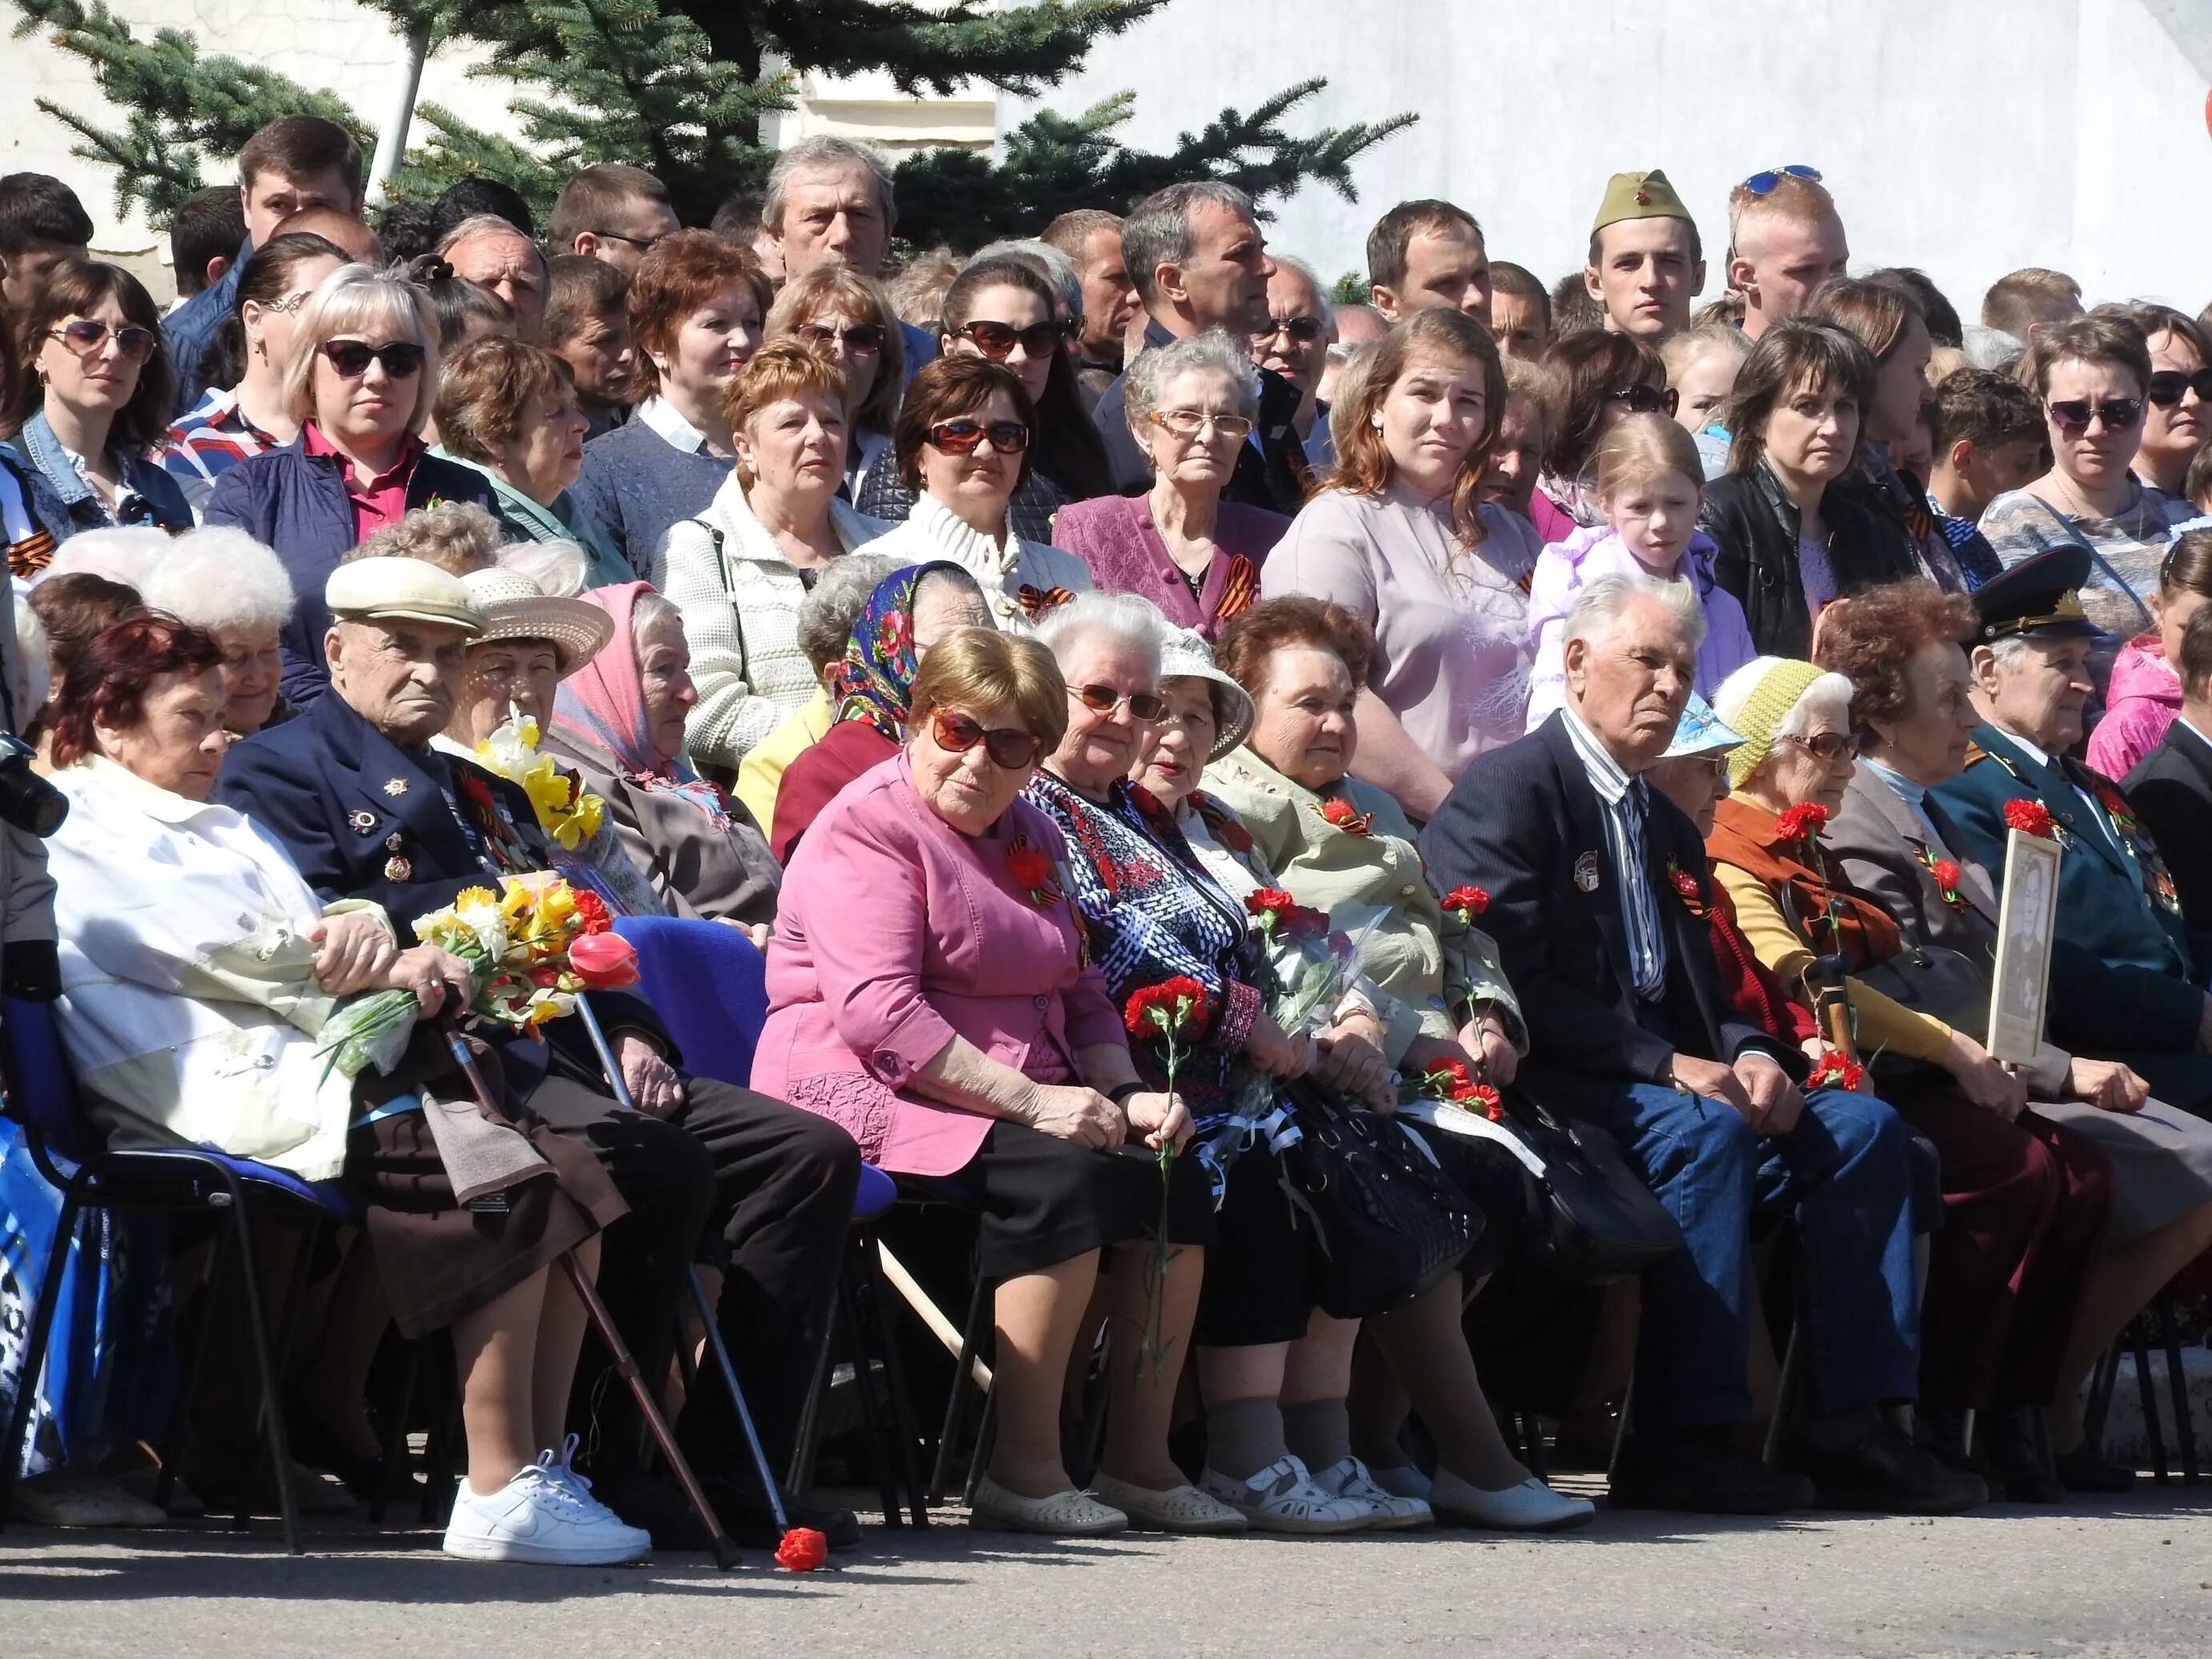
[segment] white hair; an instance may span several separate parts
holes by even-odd
[[[529,246],[537,258],[541,271],[550,270],[544,252],[529,234],[503,216],[488,212],[473,215],[461,221],[440,241],[435,252],[448,259],[452,252],[465,243],[484,237],[521,240]]]
[[[1308,283],[1316,296],[1320,315],[1326,330],[1333,330],[1334,324],[1334,308],[1328,294],[1327,286],[1312,266],[1304,260],[1293,256],[1270,252],[1269,257],[1279,268],[1294,273]]]
[[[1641,575],[1620,574],[1600,577],[1583,587],[1567,613],[1562,635],[1562,647],[1578,639],[1589,645],[1609,638],[1632,604],[1640,599],[1656,602],[1680,622],[1692,651],[1703,643],[1706,624],[1694,586],[1686,580],[1660,580]]]
[[[793,177],[804,172],[839,170],[855,165],[864,167],[874,181],[887,231],[896,224],[895,195],[891,172],[882,156],[872,149],[835,135],[820,134],[800,139],[781,151],[766,179],[761,222],[774,234],[781,235],[786,193]]]
[[[42,620],[29,604],[19,601],[13,605],[16,653],[15,684],[9,688],[14,702],[18,734],[35,720],[50,698],[52,689],[50,644]]]
[[[1084,317],[1081,277],[1073,262],[1061,251],[1041,240],[1032,238],[1000,240],[979,249],[962,267],[963,271],[988,258],[1009,258],[1030,266],[1054,290],[1064,313],[1078,320]]]
[[[74,574],[91,574],[139,589],[146,574],[156,562],[167,557],[173,544],[167,532],[148,526],[117,526],[86,530],[64,541],[40,579],[43,580]]]
[[[1140,650],[1150,659],[1156,678],[1161,657],[1174,638],[1174,630],[1157,605],[1134,593],[1085,593],[1049,611],[1038,625],[1036,636],[1065,665],[1065,659],[1082,640],[1103,634]]]
[[[138,586],[147,606],[213,633],[229,629],[280,629],[294,613],[296,592],[291,578],[276,552],[246,532],[224,526],[198,528],[174,539]]]
[[[2002,672],[2009,672],[2021,664],[2021,660],[2033,653],[2034,647],[2031,636],[2022,634],[2012,634],[1985,642],[1996,667]]]
[[[854,626],[875,587],[906,565],[892,556],[864,552],[852,552],[830,561],[798,606],[795,623],[796,641],[817,672],[842,657]]]
[[[574,599],[585,592],[587,562],[584,549],[573,539],[554,538],[544,542],[513,544],[501,546],[495,557],[498,567],[512,570],[533,582],[550,599]]]
[[[1123,414],[1141,444],[1151,411],[1158,408],[1169,380],[1186,372],[1212,372],[1225,377],[1235,392],[1237,412],[1256,421],[1261,388],[1259,372],[1251,361],[1248,349],[1223,330],[1211,330],[1142,351],[1131,364],[1124,379]]]

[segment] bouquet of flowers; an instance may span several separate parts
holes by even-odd
[[[1328,915],[1298,904],[1286,890],[1263,887],[1246,896],[1245,907],[1260,937],[1274,983],[1267,1001],[1269,1016],[1287,1033],[1300,1033],[1325,1024],[1357,977],[1360,941],[1384,913],[1380,907],[1346,907],[1360,911],[1357,936],[1331,929]]]
[[[1476,1114],[1493,1122],[1504,1117],[1503,1100],[1497,1088],[1474,1079],[1466,1061],[1454,1057],[1431,1066],[1407,1085],[1409,1098],[1437,1102]]]
[[[418,940],[444,951],[468,965],[473,988],[469,1012],[518,1030],[531,1032],[573,1011],[580,992],[617,988],[636,982],[635,951],[611,930],[611,917],[595,893],[574,890],[557,876],[539,872],[502,877],[498,894],[483,886],[464,889],[452,904],[416,919],[412,928]],[[326,1024],[318,1053],[327,1057],[325,1076],[334,1068],[350,1079],[369,1065],[387,1073],[403,1052],[420,1009],[412,992],[389,989],[355,998]]]
[[[597,836],[604,821],[605,800],[584,790],[579,775],[558,765],[553,757],[538,753],[540,733],[537,722],[510,703],[509,719],[475,746],[475,758],[488,769],[521,787],[531,799],[540,828],[562,851],[574,853],[585,842]]]

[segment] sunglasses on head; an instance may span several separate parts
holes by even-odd
[[[1253,332],[1255,343],[1266,343],[1280,335],[1286,334],[1297,343],[1310,343],[1317,340],[1323,331],[1323,321],[1317,316],[1302,314],[1279,318],[1271,318],[1266,325]]]
[[[325,342],[318,349],[339,376],[349,380],[364,375],[372,362],[380,362],[389,375],[396,380],[410,378],[421,369],[425,360],[424,347],[411,342],[394,342],[374,347],[358,341],[336,340]]]
[[[1035,765],[1042,746],[1040,739],[1031,733],[1019,729],[987,729],[968,715],[939,709],[933,712],[932,731],[937,745],[950,752],[965,753],[981,744],[993,764],[1010,772],[1024,770]]]
[[[1069,693],[1094,712],[1110,713],[1125,702],[1133,717],[1141,723],[1157,722],[1165,714],[1167,707],[1164,698],[1154,692],[1120,693],[1111,687],[1096,684],[1067,687]]]
[[[99,352],[112,333],[108,324],[97,319],[77,319],[48,331],[49,336],[61,340],[76,356],[88,357]],[[150,355],[157,337],[153,331],[134,325],[126,325],[112,331],[120,354],[126,361],[143,363]]]
[[[1030,428],[1017,420],[985,422],[963,418],[939,423],[929,428],[928,438],[932,446],[951,454],[969,454],[987,439],[994,453],[1016,454],[1027,447],[1030,438]]]
[[[1787,164],[1755,173],[1742,181],[1740,187],[1758,197],[1770,194],[1778,187],[1784,178],[1793,178],[1813,183],[1821,182],[1822,173],[1806,164]]]
[[[1608,393],[1608,400],[1626,403],[1632,413],[1645,414],[1663,412],[1671,417],[1676,411],[1680,397],[1674,388],[1658,388],[1642,382]]]
[[[2075,399],[2049,402],[2046,406],[2050,419],[2069,435],[2078,435],[2085,432],[2093,418],[2100,420],[2105,429],[2112,432],[2126,431],[2136,426],[2143,416],[2144,400],[2135,398],[2117,398],[2099,400]]]
[[[2212,403],[2212,367],[2189,373],[2175,370],[2155,370],[2149,378],[2146,394],[2149,402],[2163,409],[2177,406],[2188,392],[2194,391],[2200,402]]]
[[[841,329],[817,323],[804,323],[797,325],[793,331],[799,339],[815,343],[834,345],[841,342],[847,349],[855,353],[868,354],[881,352],[885,342],[885,330],[881,325],[871,323],[854,324]]]
[[[986,358],[994,361],[1005,360],[1018,343],[1028,358],[1033,361],[1054,354],[1068,337],[1066,324],[1056,321],[1042,322],[1018,329],[1000,322],[980,320],[968,323],[953,331],[956,336],[970,341]]]
[[[1832,731],[1825,731],[1808,737],[1794,734],[1782,734],[1781,739],[1803,750],[1819,761],[1831,763],[1844,754],[1856,755],[1859,745],[1855,735]]]

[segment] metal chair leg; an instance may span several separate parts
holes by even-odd
[[[928,1526],[927,1507],[919,1456],[919,1444],[908,1394],[878,1261],[875,1235],[872,1230],[854,1239],[854,1289],[872,1345],[880,1353],[912,1524],[917,1530]]]
[[[236,1243],[256,1365],[263,1391],[261,1419],[266,1451],[273,1467],[286,1549],[291,1554],[303,1553],[281,1394],[280,1376],[273,1353],[250,1235],[249,1218],[239,1182],[226,1172],[230,1219]],[[242,1498],[240,1516],[234,1521],[234,1529],[242,1529],[251,1499]]]
[[[1786,1437],[1789,1422],[1802,1388],[1805,1357],[1802,1321],[1793,1321],[1777,1389],[1774,1405],[1764,1444],[1761,1459],[1770,1467],[1778,1467]]]
[[[2085,1410],[2085,1443],[2093,1454],[2101,1458],[2111,1405],[2115,1393],[2123,1343],[2117,1340],[2100,1358],[2094,1369]]]
[[[2170,1394],[2174,1413],[2175,1441],[2185,1486],[2195,1486],[2200,1480],[2187,1384],[2180,1343],[2175,1299],[2170,1289],[2161,1291],[2155,1304],[2160,1319]]]
[[[404,1474],[406,1427],[415,1403],[423,1350],[427,1338],[407,1342],[393,1403],[386,1418],[379,1450],[385,1475],[368,1507],[368,1520],[373,1526],[384,1525],[396,1483]]]
[[[877,1468],[879,1501],[887,1525],[898,1525],[898,1502],[896,1448],[890,1443],[886,1407],[877,1398],[874,1369],[865,1343],[856,1339],[864,1324],[848,1277],[841,1274],[837,1288],[838,1303],[844,1321],[856,1336],[854,1350],[856,1385],[864,1427]]]
[[[785,1474],[786,1490],[799,1492],[809,1489],[812,1483],[823,1425],[824,1405],[832,1378],[836,1319],[825,1322],[821,1342],[817,1347],[811,1378],[795,1431],[792,1459]]]
[[[82,1213],[79,1192],[74,1184],[64,1194],[53,1244],[47,1255],[22,1366],[17,1376],[16,1389],[5,1447],[0,1447],[0,1530],[4,1530],[28,1431],[33,1402],[58,1311],[61,1289],[59,1267],[66,1262],[77,1217]]]
[[[2152,1457],[2154,1484],[2164,1486],[2169,1479],[2162,1430],[2158,1414],[2155,1394],[2149,1370],[2148,1339],[2140,1316],[2130,1327],[2131,1345],[2146,1435]]]
[[[957,1437],[965,1413],[981,1322],[989,1305],[990,1284],[979,1272],[976,1276],[968,1316],[963,1328],[961,1349],[956,1361],[956,1371],[939,1436],[929,1486],[929,1502],[943,1503]]]
[[[447,1386],[441,1401],[433,1407],[429,1418],[431,1425],[426,1442],[426,1486],[418,1506],[418,1525],[445,1525],[450,1518],[451,1506],[458,1494],[453,1453],[464,1443],[463,1402],[457,1361],[447,1352],[439,1375]]]

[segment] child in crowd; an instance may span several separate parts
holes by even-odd
[[[1565,541],[1546,546],[1533,575],[1528,611],[1530,635],[1536,651],[1526,728],[1532,731],[1564,702],[1564,623],[1580,588],[1607,575],[1641,575],[1661,581],[1687,580],[1697,589],[1707,627],[1697,658],[1694,688],[1708,697],[1730,672],[1757,656],[1741,608],[1735,597],[1714,584],[1711,573],[1715,544],[1695,527],[1704,496],[1703,472],[1692,436],[1675,421],[1656,413],[1628,416],[1615,425],[1600,445],[1595,461],[1604,526],[1578,529]]]
[[[1929,476],[1929,506],[1940,516],[1975,524],[1996,495],[2026,488],[2050,467],[2044,417],[2034,396],[2009,374],[1966,366],[1954,371],[1937,384],[1932,417],[1934,448]]]
[[[1694,437],[1707,480],[1726,471],[1729,434],[1723,413],[1750,345],[1739,326],[1708,322],[1669,337],[1660,347],[1669,387],[1678,393],[1674,419]]]

